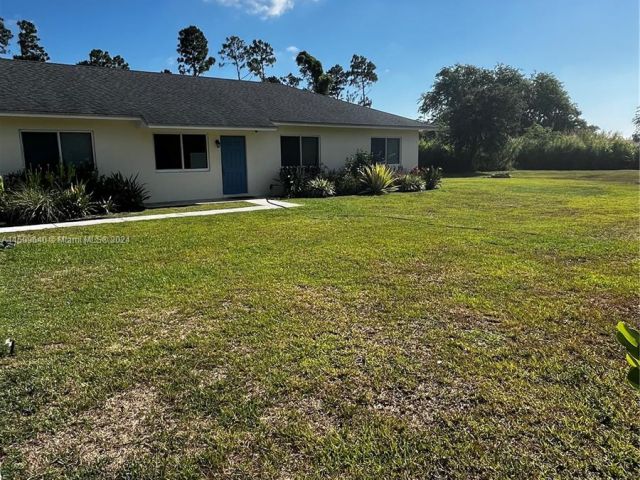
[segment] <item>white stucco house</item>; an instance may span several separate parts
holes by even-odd
[[[128,176],[137,174],[150,193],[149,203],[205,200],[241,196],[268,195],[282,165],[322,165],[330,169],[341,168],[347,156],[359,150],[370,150],[382,161],[407,169],[417,166],[419,131],[427,126],[420,122],[283,85],[222,79],[1,59],[0,64],[0,175],[32,167],[45,167],[60,163],[92,167],[105,174],[118,171]]]

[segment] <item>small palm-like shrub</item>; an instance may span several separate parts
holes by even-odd
[[[101,213],[109,215],[118,211],[117,206],[112,198],[113,197],[108,197],[97,202],[97,211]]]
[[[3,216],[10,224],[27,224],[50,223],[59,221],[65,218],[64,212],[60,210],[60,191],[55,189],[46,189],[36,185],[29,185],[25,184],[8,194],[3,202],[4,204],[4,211]]]
[[[86,189],[86,184],[81,182],[64,189],[55,188],[45,188],[33,183],[21,185],[15,190],[3,195],[0,201],[0,217],[5,221],[11,224],[28,224],[51,223],[81,218],[91,215],[95,210],[95,205]]]
[[[86,172],[83,176],[78,175],[72,167],[61,166],[56,169],[48,170],[38,169],[19,172],[4,177],[5,192],[0,192],[0,222],[14,225],[58,222],[86,217],[98,212],[111,213],[117,211],[129,211],[142,210],[144,201],[150,197],[144,186],[137,180],[137,176],[125,177],[120,173],[104,176]],[[88,178],[87,182],[80,178]]]
[[[148,192],[143,184],[139,182],[138,175],[126,177],[118,171],[108,176],[95,177],[88,185],[88,189],[93,193],[95,198],[100,202],[110,198],[112,205],[116,206],[118,211],[141,211],[144,207],[144,203],[149,197]]]
[[[278,180],[278,182],[282,187],[284,196],[289,197],[297,197],[306,195],[309,182],[313,179],[320,175],[321,171],[319,167],[305,166],[289,166],[281,168]]]
[[[415,192],[423,190],[425,187],[425,183],[423,179],[418,175],[410,173],[408,174],[400,175],[397,179],[396,183],[399,191],[404,192]]]
[[[386,164],[374,164],[362,168],[359,177],[360,181],[364,188],[362,193],[367,193],[375,195],[379,195],[389,193],[396,190],[394,173]]]
[[[307,189],[310,196],[315,197],[319,197],[324,198],[334,196],[336,192],[334,183],[329,179],[318,176],[308,182]]]
[[[442,169],[439,167],[430,166],[432,167],[419,167],[410,172],[421,177],[425,184],[425,189],[428,190],[436,189],[440,186],[442,179]]]
[[[87,190],[86,183],[80,182],[76,184],[73,184],[68,188],[61,191],[57,197],[58,207],[64,219],[75,219],[85,217],[93,214],[96,210],[96,206]]]

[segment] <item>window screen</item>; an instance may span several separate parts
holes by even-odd
[[[387,138],[387,143],[386,164],[400,164],[400,139],[396,138]]]
[[[299,166],[301,158],[300,145],[300,137],[282,136],[281,139],[281,166]]]
[[[160,170],[167,169],[181,169],[182,165],[181,152],[180,135],[164,134],[154,134],[154,141],[155,155],[156,165],[156,169]]]
[[[207,154],[206,135],[183,135],[182,138],[183,144],[184,166],[185,169],[205,169],[208,167],[207,158]]]
[[[386,138],[371,138],[371,152],[373,156],[374,161],[378,163],[385,163],[386,157],[385,158],[386,144]]]
[[[22,139],[25,162],[25,168],[30,169],[40,168],[47,169],[56,168],[60,161],[59,154],[57,132],[22,132]]]
[[[319,139],[316,137],[302,137],[302,166],[319,166]]]
[[[93,166],[93,154],[91,134],[84,132],[61,132],[60,137],[61,151],[64,164],[68,166],[73,166],[80,169],[91,169]]]

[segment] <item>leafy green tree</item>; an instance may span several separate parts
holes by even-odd
[[[319,94],[328,95],[331,83],[331,78],[324,73],[322,63],[317,59],[306,51],[300,51],[296,57],[296,61],[303,79],[305,79],[307,83],[307,89]]]
[[[524,120],[524,128],[537,124],[555,131],[567,132],[586,127],[584,120],[580,118],[581,112],[571,100],[562,83],[551,73],[538,73],[531,76],[529,83],[528,105]]]
[[[160,73],[168,74],[172,74],[171,70],[167,69],[163,69]]]
[[[350,66],[349,77],[349,81],[350,85],[356,88],[358,92],[356,97],[357,103],[363,106],[371,107],[373,101],[367,96],[368,92],[373,84],[378,81],[378,77],[375,71],[376,69],[376,65],[365,57],[360,55],[353,55]]]
[[[0,54],[5,54],[9,52],[8,47],[10,40],[14,37],[10,29],[6,27],[4,23],[4,19],[0,16]]]
[[[428,120],[440,126],[447,142],[453,146],[456,157],[466,160],[469,168],[493,168],[491,162],[495,162],[511,136],[520,132],[527,105],[528,83],[520,71],[511,67],[500,65],[491,70],[469,65],[457,65],[441,69],[430,91],[422,95],[419,108],[420,113]]]
[[[108,51],[104,51],[99,49],[93,49],[89,54],[89,59],[78,62],[78,65],[83,65],[96,66],[115,69],[129,70],[129,66],[125,59],[119,55],[112,57],[111,56]]]
[[[298,88],[302,80],[301,78],[296,76],[291,73],[287,75],[282,77],[280,77],[280,82],[285,85],[295,88]]]
[[[632,138],[636,143],[640,143],[640,107],[637,107],[635,115],[633,119],[633,123],[635,127],[635,130],[632,136]]]
[[[230,63],[235,66],[238,80],[247,77],[242,75],[243,69],[247,66],[248,48],[244,40],[236,36],[231,36],[226,38],[225,42],[222,45],[222,47],[218,53],[221,59],[219,66],[223,67]]]
[[[20,48],[20,55],[14,55],[14,59],[44,62],[48,61],[49,57],[43,47],[39,44],[40,40],[37,34],[37,30],[34,24],[26,20],[17,21],[17,25],[20,31],[18,35],[18,44]]]
[[[267,67],[271,67],[275,64],[276,60],[272,46],[268,43],[258,39],[252,41],[251,45],[248,46],[247,51],[246,63],[250,72],[264,82],[267,77],[265,72]]]
[[[214,65],[216,61],[214,57],[209,56],[208,42],[203,32],[194,25],[182,29],[179,33],[177,51],[179,55],[178,60],[178,69],[180,74],[189,74],[194,76],[198,76],[207,71]]]
[[[325,73],[330,80],[330,84],[328,94],[333,97],[339,99],[343,99],[343,94],[348,85],[349,81],[349,74],[344,69],[341,65],[337,64],[332,67]],[[349,95],[347,93],[347,99],[349,99]]]

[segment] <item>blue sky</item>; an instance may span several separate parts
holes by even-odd
[[[380,80],[370,93],[376,108],[411,117],[417,117],[417,101],[421,93],[429,89],[440,67],[460,62],[491,67],[500,62],[519,67],[525,72],[551,71],[561,79],[589,122],[628,135],[632,132],[631,118],[639,101],[639,16],[637,0],[311,0],[0,0],[0,15],[13,27],[17,19],[26,18],[36,23],[43,44],[54,62],[75,63],[84,58],[92,48],[100,48],[125,57],[133,69],[158,71],[164,68],[175,69],[177,31],[193,23],[205,32],[215,57],[224,37],[235,34],[246,39],[261,38],[272,44],[279,58],[272,74],[279,75],[297,71],[293,58],[295,49],[306,49],[322,61],[327,68],[336,63],[347,65],[353,53],[365,55],[376,63]],[[231,67],[221,69],[216,66],[207,75],[233,77]]]

